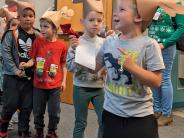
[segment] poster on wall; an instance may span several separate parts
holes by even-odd
[[[77,32],[81,32],[83,31],[83,27],[80,22],[81,17],[82,19],[83,13],[83,7],[82,3],[73,3],[72,0],[57,0],[57,10],[60,10],[62,15],[61,24],[71,24],[71,28],[75,31]]]

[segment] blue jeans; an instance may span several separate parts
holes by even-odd
[[[172,67],[176,51],[176,50],[175,46],[172,46],[167,48],[163,50],[162,49],[163,61],[164,59],[165,68],[162,73],[162,79],[161,86],[158,88],[153,89],[154,105],[154,112],[160,112],[163,114],[161,115],[167,116],[171,115],[173,100],[173,86],[171,80],[171,75]]]
[[[103,132],[102,125],[102,116],[103,108],[104,96],[104,92],[102,88],[87,88],[74,86],[74,94],[73,96],[74,100],[75,116],[75,124],[73,134],[73,138],[84,138],[84,131],[87,125],[87,120],[88,108],[90,101],[91,101],[94,106],[94,108],[98,118],[99,129],[98,130],[98,138],[102,138],[102,130]]]

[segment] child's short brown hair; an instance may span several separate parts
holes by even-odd
[[[36,15],[35,10],[29,7],[27,7],[23,9],[23,13],[25,10],[29,10],[33,12],[35,17]],[[19,12],[19,14],[20,14],[20,13]]]
[[[33,3],[31,2],[26,2],[20,1],[22,2],[15,2],[17,6],[17,9],[18,15],[22,14],[24,11],[29,10],[33,12],[35,17],[35,7]],[[12,0],[14,1],[16,0]]]
[[[84,20],[87,16],[88,16],[90,12],[91,12],[93,11],[89,11],[88,13],[83,15]],[[104,16],[103,12],[95,11],[93,12],[95,12],[102,15],[102,18]]]

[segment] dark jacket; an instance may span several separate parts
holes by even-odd
[[[7,31],[3,39],[2,44],[2,49],[3,65],[3,74],[12,75],[16,75],[15,73],[19,66],[19,59],[18,52],[19,54],[18,49],[17,43],[16,40],[18,39],[14,37],[18,36],[18,30],[13,30],[15,31],[9,30],[11,31]],[[39,33],[38,30],[35,30],[35,34],[36,36],[40,34]],[[14,33],[16,35],[13,35],[13,31]]]

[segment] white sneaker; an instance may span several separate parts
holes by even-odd
[[[8,128],[9,131],[14,129],[13,123],[10,122]]]
[[[12,117],[10,122],[14,124],[17,124],[18,122],[18,112],[15,112]]]

